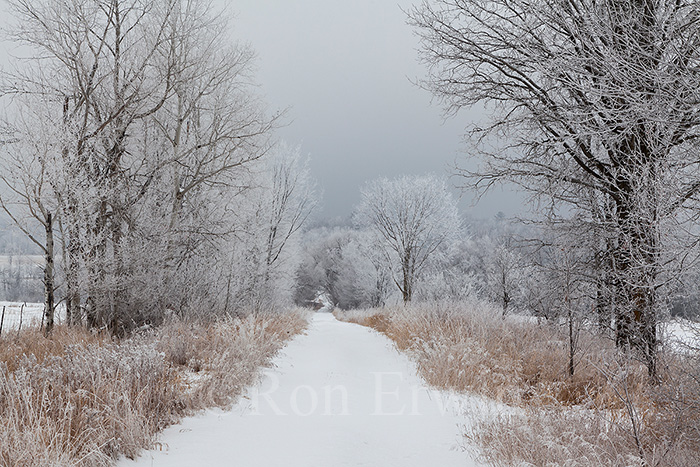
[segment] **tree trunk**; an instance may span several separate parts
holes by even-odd
[[[131,325],[132,318],[128,316],[129,304],[127,293],[123,286],[123,281],[126,275],[121,251],[123,234],[122,230],[121,219],[118,213],[112,216],[111,223],[112,256],[114,283],[110,292],[110,310],[109,323],[111,334],[122,337]],[[115,206],[112,211],[115,212]]]
[[[78,274],[78,256],[69,250],[68,257],[68,267],[66,281],[67,294],[66,299],[66,307],[70,312],[69,316],[67,316],[69,326],[78,326],[82,323],[81,298],[79,289]]]
[[[94,291],[89,293],[86,301],[85,307],[86,315],[86,324],[89,329],[93,329],[97,328],[99,324],[97,315],[97,311],[95,303],[95,295]]]
[[[599,250],[595,255],[595,269],[597,276],[596,284],[595,311],[597,318],[597,323],[600,331],[606,335],[610,333],[612,328],[614,304],[612,298],[613,283],[612,264],[611,260],[612,248],[608,241],[600,243]]]
[[[63,223],[59,223],[62,234],[62,250],[66,272],[66,295],[65,299],[66,313],[66,323],[70,326],[77,326],[81,324],[82,320],[79,286],[78,280],[79,256],[80,249],[74,225],[64,229]],[[74,213],[75,209],[68,212]]]
[[[618,243],[614,253],[615,273],[613,297],[616,307],[616,343],[619,348],[634,350],[640,353],[644,360],[651,378],[656,379],[657,338],[656,334],[655,283],[658,272],[657,252],[658,248],[656,219],[633,214],[632,188],[628,178],[617,182],[620,193],[617,202],[619,233]]]
[[[86,301],[86,317],[88,328],[102,328],[106,323],[106,316],[109,314],[106,312],[107,304],[104,298],[104,291],[106,279],[105,263],[107,250],[106,229],[106,201],[101,201],[100,206],[95,224],[91,228],[91,232],[93,237],[90,241],[91,244],[88,259],[87,269],[89,274],[88,291]]]
[[[409,303],[412,298],[412,290],[410,273],[407,267],[403,267],[403,277],[401,290],[403,298],[404,303]]]
[[[510,295],[508,291],[508,286],[505,268],[502,272],[501,278],[502,296],[502,318],[505,319],[511,299]]]
[[[51,334],[54,326],[54,281],[53,277],[54,273],[54,242],[53,235],[52,214],[47,212],[45,226],[46,239],[45,258],[44,277],[45,299],[45,325],[44,332],[47,337]]]
[[[568,311],[568,323],[569,345],[569,374],[572,378],[574,376],[575,368],[575,364],[574,360],[576,348],[576,341],[574,333],[574,319],[572,307],[567,303]]]

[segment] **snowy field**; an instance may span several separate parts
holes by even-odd
[[[700,350],[700,322],[694,322],[686,319],[678,318],[674,318],[659,325],[659,335],[663,343],[670,345],[670,348],[677,351]],[[506,316],[506,319],[516,322],[523,323],[538,323],[538,318],[530,315],[520,314],[511,314]],[[563,327],[567,326],[563,319],[559,324]]]
[[[2,322],[2,328],[3,332],[11,330],[15,330],[19,329],[21,323],[21,328],[32,327],[41,325],[44,307],[43,303],[31,303],[9,302],[0,301],[0,317],[4,307],[4,319]],[[58,324],[62,323],[65,316],[65,308],[60,304],[57,308],[55,319]]]
[[[40,271],[44,264],[45,259],[43,255],[24,255],[0,255],[0,268],[6,268],[14,266],[26,266],[33,267],[37,270]]]

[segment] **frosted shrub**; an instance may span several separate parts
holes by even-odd
[[[64,356],[54,356],[39,364],[34,356],[21,356],[18,368],[10,374],[6,365],[0,370],[0,418],[7,420],[13,429],[3,431],[0,450],[2,459],[8,459],[8,465],[46,465],[78,460],[77,465],[108,465],[111,459],[121,452],[132,456],[148,443],[152,433],[175,420],[182,412],[183,406],[177,402],[175,373],[165,364],[163,354],[155,350],[155,343],[143,341],[131,346],[112,344],[102,347],[68,347]]]

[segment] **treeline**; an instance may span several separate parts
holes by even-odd
[[[522,313],[565,324],[569,317],[574,318],[577,329],[586,323],[595,326],[612,337],[615,333],[613,315],[600,313],[602,300],[596,267],[602,267],[589,252],[587,243],[580,239],[564,244],[562,238],[555,237],[547,224],[522,222],[508,218],[500,212],[487,219],[465,218],[448,244],[432,256],[417,273],[415,293],[412,300],[417,302],[486,300],[496,304],[503,314]],[[343,310],[380,307],[402,302],[402,294],[391,273],[397,270],[398,259],[384,256],[382,241],[367,225],[362,225],[350,218],[339,218],[332,221],[318,222],[310,226],[304,237],[295,300],[298,305],[305,306],[322,296]],[[675,284],[668,301],[658,312],[661,321],[669,317],[700,319],[700,297],[697,286],[698,267],[687,269],[684,279]]]
[[[530,230],[499,213],[489,220],[469,219],[463,222],[453,237],[428,259],[416,273],[412,302],[457,301],[476,299],[485,299],[499,304],[504,314],[531,310],[527,291],[529,285],[535,290],[534,265],[527,261],[521,240],[527,237]],[[337,219],[332,222],[318,223],[310,228],[304,237],[302,259],[298,276],[299,281],[295,296],[298,305],[307,304],[323,294],[335,305],[343,310],[381,307],[403,301],[403,295],[395,280],[394,272],[401,271],[398,259],[382,253],[382,241],[370,228],[347,219]]]
[[[6,108],[0,149],[2,190],[1,205],[5,213],[44,255],[45,330],[51,332],[56,303],[65,302],[67,321],[120,334],[146,323],[159,322],[165,314],[232,314],[245,309],[273,308],[292,293],[293,243],[312,206],[312,191],[306,163],[299,150],[275,143],[272,134],[279,116],[269,115],[254,91],[250,70],[254,52],[230,40],[226,17],[205,0],[111,0],[103,2],[58,0],[35,2],[15,0],[8,2],[16,24],[11,35],[21,55],[2,79],[2,94]]]

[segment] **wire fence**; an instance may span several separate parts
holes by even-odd
[[[42,303],[0,302],[0,338],[3,334],[31,327],[39,327],[43,324],[44,304]],[[60,304],[55,311],[55,320],[57,324],[62,323],[65,313],[64,307]]]

